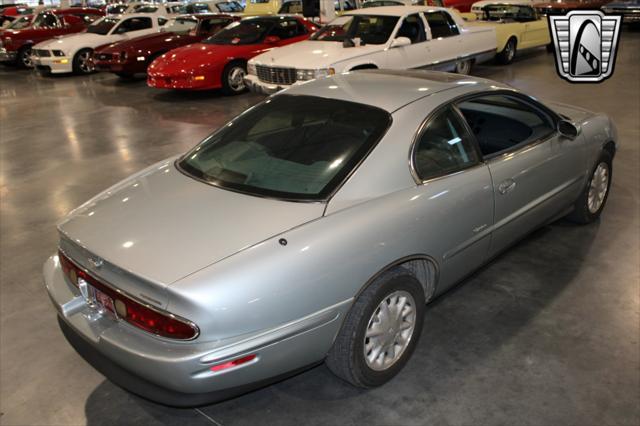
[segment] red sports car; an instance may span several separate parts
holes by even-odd
[[[246,73],[247,60],[270,49],[286,45],[307,39],[318,28],[314,23],[304,18],[295,16],[266,16],[246,18],[234,23],[206,40],[170,51],[154,61],[148,68],[148,85],[155,88],[200,90],[221,88],[224,94],[238,94],[245,90],[244,77]]]
[[[74,8],[56,9],[47,10],[39,13],[29,26],[19,29],[6,29],[0,33],[0,62],[8,62],[27,67],[32,67],[31,54],[31,47],[36,44],[58,36],[84,31],[90,23],[104,15],[99,9],[75,7]]]
[[[241,18],[223,14],[196,14],[194,15],[184,15],[174,18],[161,28],[160,32],[118,42],[96,49],[93,56],[93,60],[97,70],[113,72],[124,79],[140,73],[146,73],[150,63],[159,56],[173,49],[193,43],[197,43],[219,31],[231,23]]]

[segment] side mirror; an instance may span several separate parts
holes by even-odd
[[[559,133],[563,136],[571,139],[575,139],[579,134],[579,130],[574,124],[567,120],[562,120],[558,121],[557,129]]]
[[[406,46],[411,44],[411,40],[410,39],[406,37],[400,36],[401,37],[396,37],[392,42],[390,47],[393,48],[401,47]]]
[[[264,40],[266,44],[275,44],[279,42],[280,41],[280,37],[273,35],[268,35],[270,36],[266,36]]]

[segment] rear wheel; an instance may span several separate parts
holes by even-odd
[[[77,74],[91,74],[94,70],[94,66],[92,58],[93,49],[82,49],[74,56],[73,61],[73,72]]]
[[[592,171],[589,181],[574,206],[574,211],[567,216],[568,219],[581,224],[591,223],[599,218],[603,210],[607,200],[611,183],[612,173],[612,158],[610,153],[603,151]]]
[[[18,66],[25,68],[29,68],[33,67],[33,62],[31,58],[32,52],[32,46],[28,45],[24,46],[18,51],[16,59]]]
[[[350,310],[331,350],[326,359],[326,363],[330,370],[339,377],[355,386],[367,388],[381,385],[395,376],[404,367],[414,350],[421,333],[423,323],[425,300],[424,293],[419,282],[403,268],[398,268],[385,274],[374,282],[361,293]]]
[[[517,49],[517,41],[515,37],[511,37],[507,42],[503,50],[496,56],[499,63],[506,65],[511,63],[515,57]]]
[[[456,63],[455,68],[455,72],[459,74],[466,75],[470,73],[472,66],[472,60],[468,59]]]
[[[225,95],[234,95],[242,93],[246,90],[246,86],[244,82],[244,78],[246,75],[246,64],[239,62],[233,62],[226,65],[222,73],[222,90]]]

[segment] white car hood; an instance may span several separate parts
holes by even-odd
[[[55,50],[53,49],[62,50],[73,50],[81,48],[94,48],[114,41],[118,39],[118,36],[112,35],[102,35],[90,33],[79,33],[55,38],[38,44],[34,47],[38,49]]]
[[[306,69],[326,68],[333,64],[346,60],[373,53],[384,49],[384,45],[368,45],[355,47],[345,48],[341,42],[327,41],[314,41],[308,40],[271,50],[254,58],[252,62],[262,65],[273,66],[292,67]]]

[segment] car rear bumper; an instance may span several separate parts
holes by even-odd
[[[69,73],[73,71],[72,59],[64,57],[44,57],[32,56],[33,63],[36,69],[49,72],[54,74],[59,73]]]
[[[206,342],[192,341],[173,341],[148,334],[126,323],[100,313],[86,304],[75,287],[68,283],[61,270],[57,256],[52,256],[45,264],[43,270],[45,286],[57,311],[61,328],[72,346],[94,367],[115,383],[141,396],[167,405],[180,406],[194,406],[219,401],[261,386],[323,360],[337,333],[343,318],[351,304],[349,300],[310,315],[300,320],[271,329],[231,338]],[[210,368],[247,355],[255,355],[254,359],[244,364],[220,371],[214,371]]]
[[[245,84],[250,91],[254,93],[269,95],[273,94],[277,92],[286,89],[292,86],[266,83],[259,80],[259,78],[255,75],[246,75],[244,79]]]
[[[0,62],[13,62],[16,60],[17,54],[15,51],[8,51],[4,48],[0,48]]]

